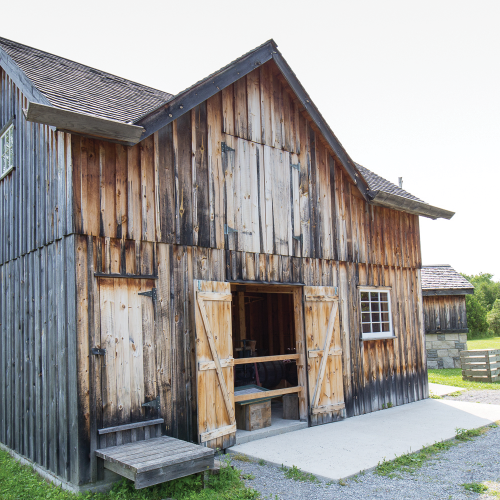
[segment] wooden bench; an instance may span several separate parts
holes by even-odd
[[[101,437],[101,448],[95,451],[96,456],[103,460],[105,468],[135,482],[135,488],[139,489],[211,469],[215,469],[214,458],[214,450],[209,448],[166,436],[155,436],[156,432],[161,432],[160,426],[164,419],[153,420],[98,430]],[[107,440],[102,441],[102,436],[114,435],[116,441],[122,441],[125,435],[128,441],[128,433],[130,433],[130,441],[110,446]],[[137,441],[137,434],[141,429],[145,438]]]

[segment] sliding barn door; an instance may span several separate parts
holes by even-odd
[[[234,386],[231,311],[231,295],[230,284],[221,282],[201,281],[195,280],[195,289],[196,351],[197,383],[198,423],[199,442],[209,447],[224,449],[235,444],[235,437],[236,427],[234,405]]]
[[[305,286],[304,290],[306,346],[307,350],[309,391],[309,406],[312,425],[330,422],[344,415],[342,411],[345,407],[343,391],[342,358],[342,352],[339,323],[338,298],[333,287],[315,287]]]
[[[156,367],[154,337],[154,309],[151,291],[155,285],[154,280],[146,280],[115,278],[99,278],[99,292],[101,327],[100,336],[100,347],[105,350],[102,361],[101,381],[102,395],[102,419],[103,427],[109,427],[142,421],[148,419],[158,418],[158,412],[154,404],[143,408],[142,404],[156,399],[157,394],[156,381]],[[145,292],[151,295],[139,295]]]

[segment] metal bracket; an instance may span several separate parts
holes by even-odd
[[[296,164],[291,164],[291,167],[299,171],[300,173],[300,163]]]
[[[224,234],[226,235],[232,233],[236,233],[239,231],[230,227],[226,224],[224,224]]]
[[[160,412],[160,398],[159,394],[156,398],[151,401],[147,402],[142,404],[142,407],[149,407],[153,408],[157,410],[157,412]]]
[[[233,152],[236,150],[232,148],[231,148],[224,142],[222,142],[221,145],[221,152],[224,153],[229,152]]]
[[[106,352],[106,350],[101,348],[91,348],[91,354],[96,355],[98,355],[105,356]]]
[[[302,233],[300,236],[292,236],[292,238],[300,242],[301,243],[302,243],[303,237]]]
[[[143,292],[139,292],[138,295],[146,296],[152,298],[153,302],[157,300],[157,289],[155,288],[153,288],[149,291]]]

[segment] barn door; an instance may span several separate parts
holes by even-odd
[[[345,408],[343,391],[342,354],[338,309],[338,297],[333,287],[312,287],[304,286],[305,323],[308,365],[309,393],[309,405],[312,425],[328,422],[339,416],[339,411]]]
[[[108,427],[141,421],[159,417],[158,412],[154,401],[157,395],[156,384],[156,373],[154,349],[154,309],[152,293],[155,284],[154,280],[146,280],[115,278],[99,278],[100,312],[101,321],[100,346],[104,350],[101,375],[103,427]],[[150,406],[141,406],[149,401]]]
[[[199,442],[209,447],[224,449],[235,444],[236,425],[234,407],[234,387],[231,309],[231,295],[230,284],[221,282],[201,281],[195,280],[195,287],[196,355],[197,379],[198,426]]]

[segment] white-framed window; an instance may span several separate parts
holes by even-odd
[[[1,131],[0,138],[0,179],[4,178],[7,175],[14,169],[14,124],[10,123]]]
[[[392,321],[390,289],[383,287],[359,287],[361,326],[361,338],[365,340],[388,338],[393,338],[394,336]]]

